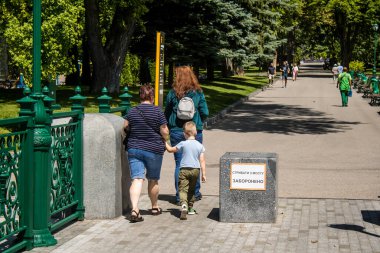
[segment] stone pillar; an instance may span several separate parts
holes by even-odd
[[[235,152],[224,154],[220,160],[220,193],[219,197],[220,207],[220,222],[250,222],[267,223],[276,221],[277,213],[278,185],[278,176],[277,172],[278,156],[274,153],[244,153]]]
[[[114,218],[120,216],[129,206],[129,196],[128,191],[130,183],[129,168],[122,143],[124,120],[122,117],[112,114],[104,114],[85,114],[83,126],[83,148],[84,158],[83,162],[84,170],[84,195],[85,219],[95,219]]]

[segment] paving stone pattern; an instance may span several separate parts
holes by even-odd
[[[59,245],[47,248],[36,248],[32,252],[52,252],[57,253],[66,252],[105,252],[109,253],[118,252],[263,252],[318,252],[322,253],[331,252],[375,252],[380,253],[380,201],[376,200],[315,199],[293,199],[283,198],[279,199],[279,209],[276,223],[222,223],[218,221],[219,196],[206,196],[200,201],[196,203],[197,215],[188,216],[188,221],[180,221],[179,216],[179,207],[169,202],[172,196],[161,196],[160,204],[163,209],[163,214],[158,216],[149,215],[150,202],[147,196],[143,194],[140,204],[145,221],[138,223],[130,223],[127,217],[122,216],[112,220],[86,220],[82,222],[77,222],[55,234]]]

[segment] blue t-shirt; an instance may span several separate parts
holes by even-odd
[[[289,76],[288,75],[289,67],[286,65],[282,67],[284,68],[282,69],[283,71],[282,75],[285,77]]]
[[[338,66],[338,72],[339,74],[343,72],[343,66],[339,65],[341,66]]]
[[[176,145],[176,149],[177,148],[179,152],[182,152],[182,158],[180,164],[180,168],[200,168],[200,163],[199,158],[201,154],[201,153],[205,152],[205,148],[204,147],[201,143],[194,139],[189,140],[189,139],[185,141],[182,141]]]
[[[163,154],[165,150],[165,145],[162,139],[160,132],[160,126],[167,124],[164,114],[160,108],[151,104],[141,104],[137,106],[137,107],[145,117],[145,120],[137,110],[135,107],[131,109],[125,119],[128,120],[130,128],[130,135],[128,141],[127,149],[133,148],[148,151],[157,154]]]
[[[268,69],[269,74],[274,75],[275,71],[275,68],[273,66],[269,66]]]

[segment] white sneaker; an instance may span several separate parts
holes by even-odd
[[[186,204],[183,204],[181,210],[180,220],[187,220],[186,214],[187,216],[188,209]]]
[[[187,214],[190,215],[195,215],[197,213],[195,209],[193,207],[189,207]]]

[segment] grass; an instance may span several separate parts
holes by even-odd
[[[267,77],[259,72],[257,69],[249,69],[245,74],[245,76],[235,76],[224,78],[220,77],[220,72],[216,72],[216,78],[212,81],[201,80],[201,85],[206,97],[206,98],[210,112],[210,116],[214,115],[223,109],[245,96],[267,84]],[[6,89],[0,89],[0,119],[18,117],[19,104],[15,101],[23,97],[22,90],[16,89],[4,90]],[[74,95],[74,87],[68,86],[58,86],[56,91],[57,103],[61,105],[61,109],[54,112],[59,112],[70,111],[71,102],[68,98]],[[97,97],[100,95],[89,94],[87,87],[82,87],[82,95],[86,96],[85,113],[93,113],[98,112],[98,104]],[[130,93],[133,97],[131,101],[133,107],[138,104],[138,87],[129,87]],[[120,101],[116,96],[111,96],[114,98],[111,103],[112,107],[116,107]],[[166,88],[163,95],[167,94],[168,90]],[[0,129],[0,134],[7,131]]]
[[[215,78],[215,80],[208,82],[209,81],[202,82],[202,88],[205,94],[207,103],[210,111],[210,116],[214,115],[223,109],[256,90],[267,84],[267,77],[259,74],[253,71],[248,71],[245,76],[234,76],[227,78]]]
[[[22,90],[18,89],[13,89],[9,90],[2,89],[0,92],[0,119],[18,117],[19,105],[16,101],[23,97]],[[56,93],[57,100],[57,104],[61,105],[61,110],[56,110],[53,112],[63,112],[70,111],[71,103],[69,98],[75,95],[74,90],[75,87],[69,86],[58,86]],[[85,113],[94,113],[98,112],[98,103],[97,98],[100,94],[96,95],[90,94],[87,87],[82,87],[82,95],[87,97],[85,104]],[[136,87],[134,88],[132,87],[130,92],[134,99],[137,97],[138,92]],[[117,97],[116,99],[112,99],[111,104],[112,107],[116,107],[120,101]],[[137,104],[137,102],[132,102],[133,105]]]

